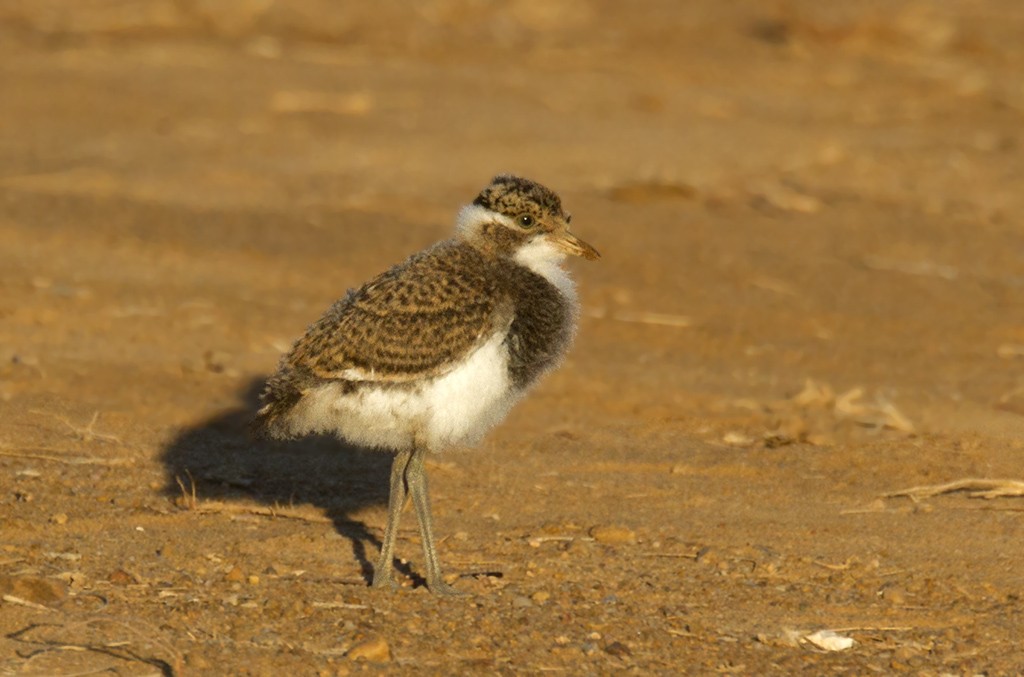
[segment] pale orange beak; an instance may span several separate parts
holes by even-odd
[[[552,243],[560,250],[570,255],[579,256],[589,260],[595,260],[600,258],[599,252],[593,247],[566,230],[562,233],[552,238]]]

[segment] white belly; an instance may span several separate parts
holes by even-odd
[[[344,394],[339,384],[327,384],[307,393],[292,415],[293,430],[304,433],[336,433],[355,445],[396,449],[407,449],[415,442],[437,452],[450,446],[477,444],[484,434],[503,419],[521,394],[510,385],[507,369],[507,354],[503,346],[504,335],[500,333],[478,348],[465,362],[449,373],[416,387],[409,385],[381,387],[362,382],[356,392]]]

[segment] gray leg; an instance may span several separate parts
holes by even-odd
[[[398,452],[393,462],[390,477],[390,489],[388,519],[384,535],[380,555],[374,573],[372,586],[378,588],[396,588],[392,575],[392,562],[400,514],[405,503],[406,495],[406,475],[410,460],[413,456],[413,449]]]
[[[418,446],[414,451],[407,467],[405,478],[417,515],[426,563],[426,576],[427,584],[432,593],[442,595],[459,594],[448,584],[443,579],[436,549],[433,538],[433,528],[424,463],[426,451]]]

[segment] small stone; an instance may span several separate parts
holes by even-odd
[[[621,657],[627,657],[632,655],[632,651],[623,643],[616,641],[604,646],[604,651],[610,655]]]
[[[754,188],[752,192],[757,197],[764,200],[772,206],[783,211],[811,214],[816,213],[822,209],[822,202],[813,196],[803,193],[778,182],[763,184]]]
[[[892,659],[893,661],[904,662],[912,662],[914,658],[918,656],[918,651],[909,646],[900,646],[893,651]]]
[[[205,671],[211,667],[209,663],[203,658],[197,654],[191,653],[186,655],[185,660],[189,667],[193,668],[197,671]]]
[[[614,545],[620,545],[624,544],[631,545],[637,543],[637,537],[634,531],[624,527],[618,526],[596,526],[590,530],[590,534],[594,539],[598,543]]]
[[[724,434],[722,438],[722,443],[732,446],[742,447],[751,446],[754,442],[753,438],[740,432],[731,431]]]
[[[720,556],[716,551],[706,545],[705,547],[700,548],[696,554],[695,561],[700,564],[709,565],[717,565],[720,561]]]
[[[28,576],[0,576],[0,595],[9,595],[30,602],[47,606],[55,606],[63,602],[67,593],[67,586],[59,580]]]
[[[57,525],[63,525],[67,524],[68,520],[67,514],[63,513],[59,513],[50,517],[50,522]]]
[[[548,591],[539,591],[530,596],[535,603],[542,604],[546,602],[550,599],[551,595]]]
[[[512,601],[512,606],[515,608],[525,608],[533,606],[533,601],[528,597],[520,595],[513,598]]]
[[[358,642],[345,655],[352,660],[358,660],[363,659],[371,662],[380,663],[386,663],[391,661],[391,654],[389,645],[383,638],[377,637]]]
[[[883,598],[888,602],[896,606],[900,606],[905,605],[907,601],[906,594],[902,589],[895,587],[885,588],[883,592]]]
[[[85,574],[79,571],[72,572],[64,572],[56,576],[69,587],[68,588],[76,592],[83,590],[88,582],[88,580]]]
[[[259,585],[260,581],[259,576],[255,575],[250,575],[247,579],[248,584],[254,586]]]
[[[843,651],[849,649],[857,642],[852,638],[841,635],[831,630],[819,630],[813,633],[805,635],[803,639],[818,648],[827,651]]]
[[[246,579],[242,571],[238,566],[234,566],[225,576],[225,580],[231,582],[241,582]]]

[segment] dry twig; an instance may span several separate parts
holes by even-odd
[[[933,497],[942,494],[967,490],[969,497],[989,499],[1000,497],[1024,497],[1024,480],[968,478],[943,484],[918,486],[885,494],[886,498],[897,497],[908,497],[915,501],[925,498]]]
[[[306,514],[294,509],[275,507],[260,507],[236,505],[215,501],[207,501],[194,505],[191,509],[203,514],[248,514],[276,518],[283,518],[315,523],[333,523],[332,519],[322,515],[314,515]]]
[[[186,469],[186,473],[190,483],[190,490],[187,490],[180,476],[176,475],[175,480],[179,487],[182,493],[182,500],[184,506],[191,510],[196,509],[198,504],[196,493],[196,485],[193,477],[190,472]]]
[[[14,595],[4,594],[0,599],[5,602],[38,610],[53,611],[55,610],[47,606],[30,601]]]
[[[105,655],[114,659],[139,662],[159,668],[164,675],[182,674],[183,654],[170,644],[159,637],[159,630],[145,622],[135,619],[120,619],[101,616],[94,616],[80,621],[64,624],[38,624],[32,625],[8,636],[15,640],[44,646],[41,650],[33,652],[21,665],[22,672],[29,672],[29,664],[38,659],[44,661],[55,651],[87,651]],[[106,639],[100,636],[111,630],[120,630],[122,637]],[[153,653],[168,657],[164,658],[140,652],[141,648],[151,648]],[[45,635],[33,640],[31,636],[41,630]],[[97,674],[97,670],[92,669],[86,674]],[[116,669],[116,663],[106,669]]]
[[[51,412],[35,410],[31,410],[31,412],[40,415],[46,415],[55,418],[69,428],[79,438],[87,442],[95,440],[120,444],[122,443],[120,438],[112,434],[100,433],[94,430],[95,425],[99,417],[99,411],[94,412],[91,419],[87,425],[83,427],[75,425],[65,418]]]

